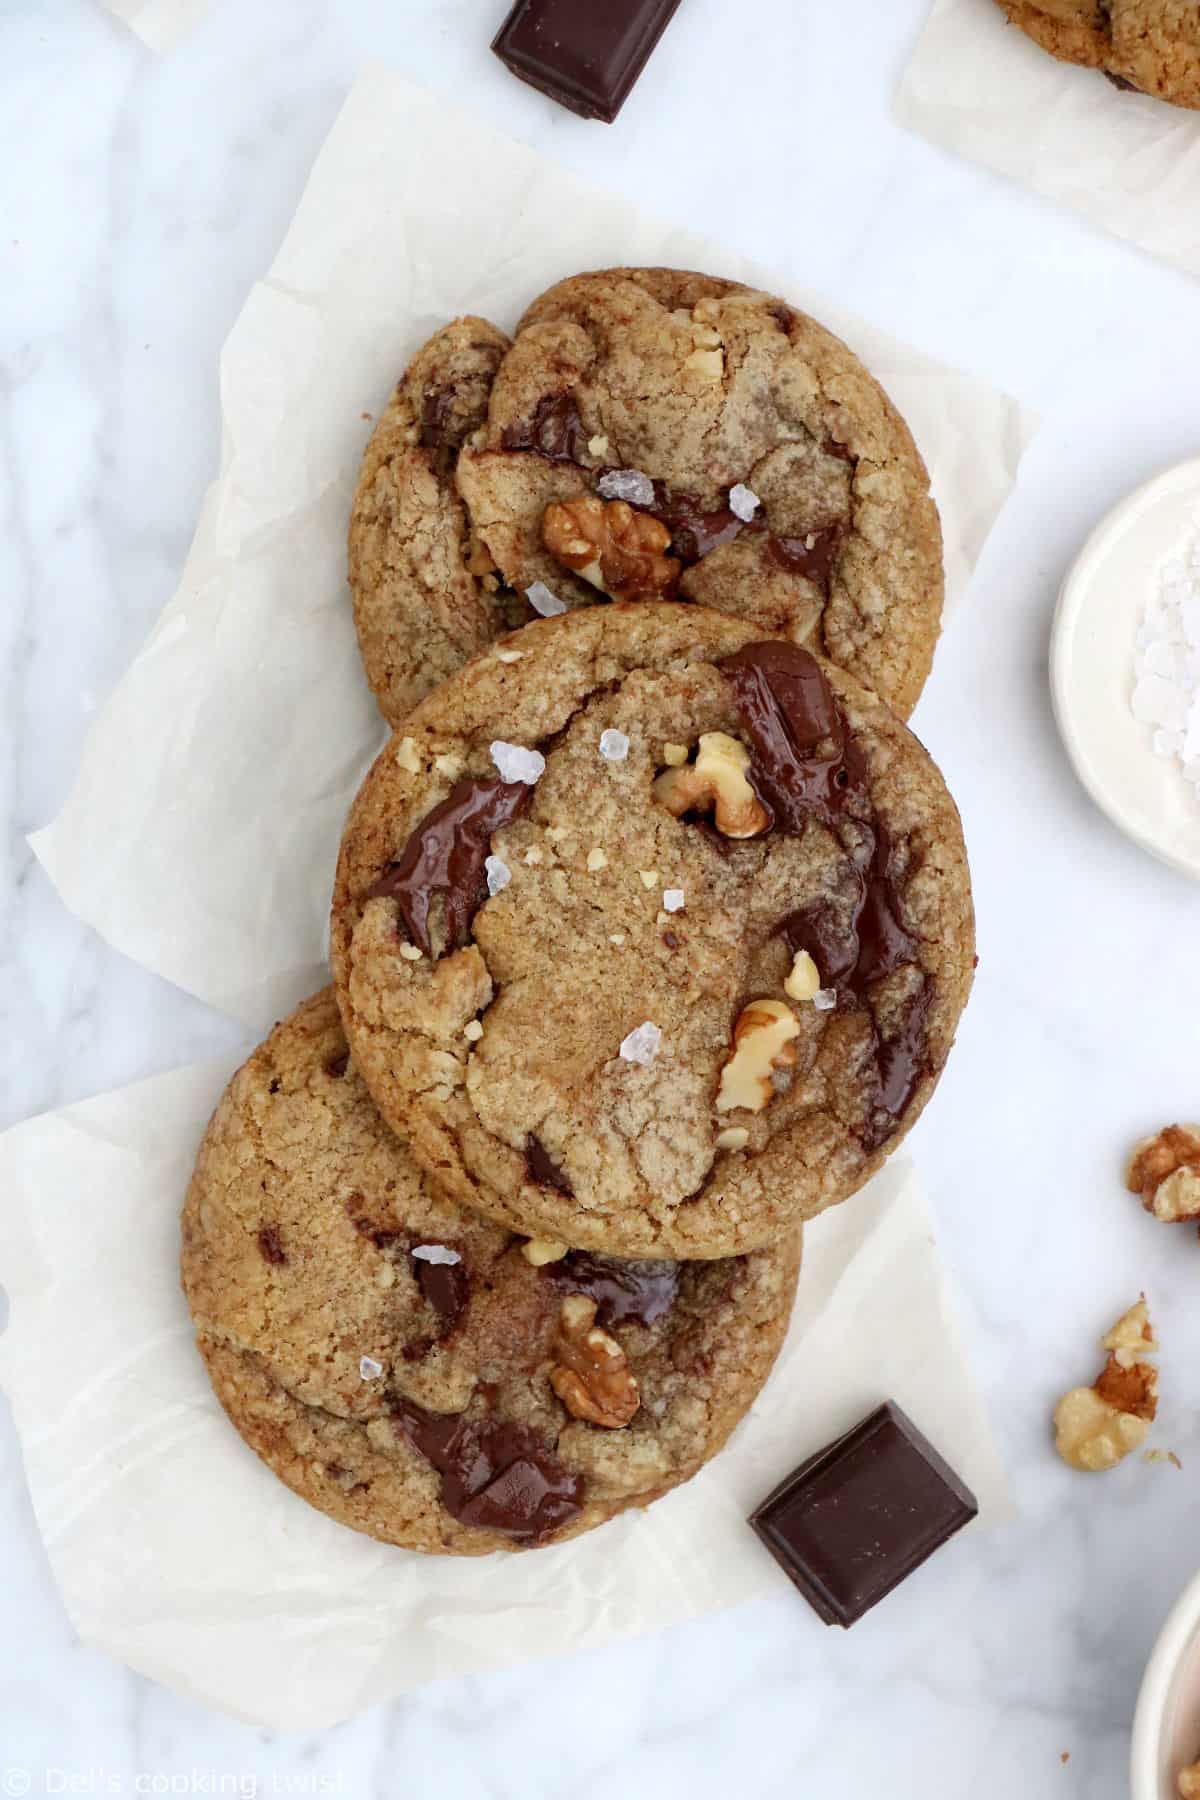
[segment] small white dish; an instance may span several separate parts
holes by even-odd
[[[1146,1668],[1135,1714],[1131,1750],[1131,1800],[1178,1800],[1177,1773],[1200,1757],[1200,1574],[1186,1588],[1169,1615]]]
[[[1092,533],[1063,584],[1053,625],[1050,662],[1054,711],[1066,750],[1086,790],[1118,827],[1144,849],[1184,873],[1200,880],[1200,803],[1175,760],[1154,754],[1151,728],[1135,719],[1130,708],[1137,634],[1145,602],[1154,590],[1163,562],[1184,544],[1200,513],[1200,457],[1167,470],[1120,503]]]

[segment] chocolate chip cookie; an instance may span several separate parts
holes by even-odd
[[[927,677],[940,626],[943,592],[941,533],[927,474],[910,433],[880,387],[843,343],[787,303],[716,278],[667,270],[632,269],[576,276],[551,289],[527,311],[511,344],[480,320],[461,320],[431,340],[403,379],[367,451],[350,524],[351,579],[365,666],[386,717],[395,725],[421,695],[507,624],[611,598],[698,601],[806,645],[840,665],[907,717]]]
[[[997,0],[1012,23],[1058,59],[1101,70],[1118,86],[1150,95],[1187,108],[1200,108],[1200,9],[1193,0]]]
[[[182,1272],[199,1344],[219,1400],[243,1438],[291,1488],[332,1518],[384,1541],[417,1550],[463,1554],[532,1547],[587,1531],[628,1506],[643,1506],[688,1478],[718,1450],[762,1387],[787,1329],[799,1264],[799,1233],[768,1253],[707,1264],[619,1261],[527,1242],[441,1197],[380,1119],[349,1057],[333,995],[326,989],[279,1026],[232,1080],[204,1139],[184,1210]]]
[[[588,608],[526,627],[475,660],[419,706],[375,763],[352,810],[339,861],[332,921],[334,976],[355,1063],[387,1119],[455,1198],[515,1230],[626,1256],[725,1257],[759,1247],[859,1188],[913,1123],[939,1079],[973,975],[973,915],[958,812],[928,754],[881,701],[801,647],[707,608],[641,601]]]

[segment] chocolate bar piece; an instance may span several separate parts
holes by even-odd
[[[491,47],[513,74],[584,118],[614,121],[677,7],[680,0],[518,0]]]
[[[759,1507],[749,1521],[777,1562],[825,1623],[850,1627],[978,1514],[976,1499],[901,1410],[890,1401],[836,1442],[816,1454],[782,1482]]]

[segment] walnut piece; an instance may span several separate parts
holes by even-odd
[[[568,1252],[568,1246],[564,1243],[555,1240],[533,1239],[522,1245],[522,1255],[535,1268],[542,1267],[565,1258]]]
[[[1078,1387],[1063,1397],[1054,1413],[1057,1453],[1070,1466],[1082,1472],[1101,1472],[1115,1467],[1144,1442],[1157,1411],[1158,1371],[1139,1357],[1156,1354],[1158,1347],[1150,1323],[1144,1295],[1101,1340],[1110,1357],[1093,1387]]]
[[[1180,1771],[1177,1779],[1178,1791],[1181,1800],[1196,1800],[1200,1795],[1200,1763],[1196,1763]]]
[[[1130,1191],[1140,1195],[1144,1208],[1163,1223],[1200,1220],[1200,1127],[1171,1125],[1137,1145],[1128,1165],[1127,1184]]]
[[[711,732],[700,735],[695,763],[671,767],[655,779],[654,796],[677,818],[691,811],[712,811],[714,825],[722,835],[741,840],[761,834],[770,823],[769,814],[756,795],[746,774],[751,762],[750,753],[739,740],[723,732]]]
[[[821,979],[816,963],[808,952],[800,950],[795,953],[792,968],[784,982],[784,991],[791,998],[799,1002],[814,1000],[821,987]]]
[[[760,998],[742,1011],[734,1027],[734,1053],[724,1067],[716,1102],[717,1112],[725,1112],[737,1109],[758,1112],[764,1109],[775,1093],[774,1073],[794,1067],[796,1060],[795,1038],[799,1037],[800,1025],[785,1002]]]
[[[553,557],[611,598],[625,601],[650,598],[667,598],[675,592],[681,570],[680,561],[664,554],[671,542],[671,530],[660,521],[618,499],[606,502],[591,494],[571,501],[549,505],[542,519],[542,542]]]
[[[559,1360],[550,1373],[550,1385],[573,1417],[610,1429],[619,1429],[627,1426],[640,1408],[639,1384],[629,1370],[625,1353],[615,1339],[595,1325],[597,1309],[595,1301],[581,1295],[571,1295],[563,1302],[554,1351]]]

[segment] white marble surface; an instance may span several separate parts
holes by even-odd
[[[889,123],[889,98],[922,19],[923,0],[869,0],[857,9],[687,0],[618,128],[582,125],[511,81],[485,52],[503,0],[221,0],[167,59],[154,57],[90,0],[4,0],[0,13],[0,771],[8,830],[0,894],[4,1122],[238,1042],[236,1029],[123,961],[63,913],[22,842],[64,799],[89,716],[171,592],[217,452],[216,352],[251,282],[270,260],[315,152],[362,61],[379,56],[573,167],[770,262],[782,235],[813,283],[915,343],[1009,387],[1047,419],[917,715],[963,806],[977,883],[982,961],[975,998],[939,1098],[913,1142],[939,1212],[944,1251],[975,1308],[974,1349],[1010,1459],[1023,1518],[998,1536],[965,1538],[849,1636],[827,1632],[789,1595],[638,1643],[559,1664],[441,1686],[327,1734],[272,1739],[181,1701],[73,1642],[33,1526],[10,1422],[0,1414],[0,1791],[398,1794],[531,1800],[620,1793],[906,1800],[1069,1796],[1121,1800],[1135,1685],[1162,1614],[1197,1562],[1190,1531],[1200,1440],[1194,1390],[1200,1245],[1151,1225],[1120,1190],[1119,1161],[1129,1138],[1171,1116],[1196,1114],[1196,889],[1120,840],[1079,791],[1054,738],[1044,668],[1049,617],[1060,576],[1094,518],[1137,481],[1197,448],[1196,286],[1036,200],[903,135]],[[1180,1452],[1184,1471],[1135,1463],[1101,1482],[1071,1476],[1047,1454],[1046,1413],[1061,1387],[1095,1372],[1091,1341],[1142,1285],[1151,1293],[1165,1345],[1162,1444]]]

